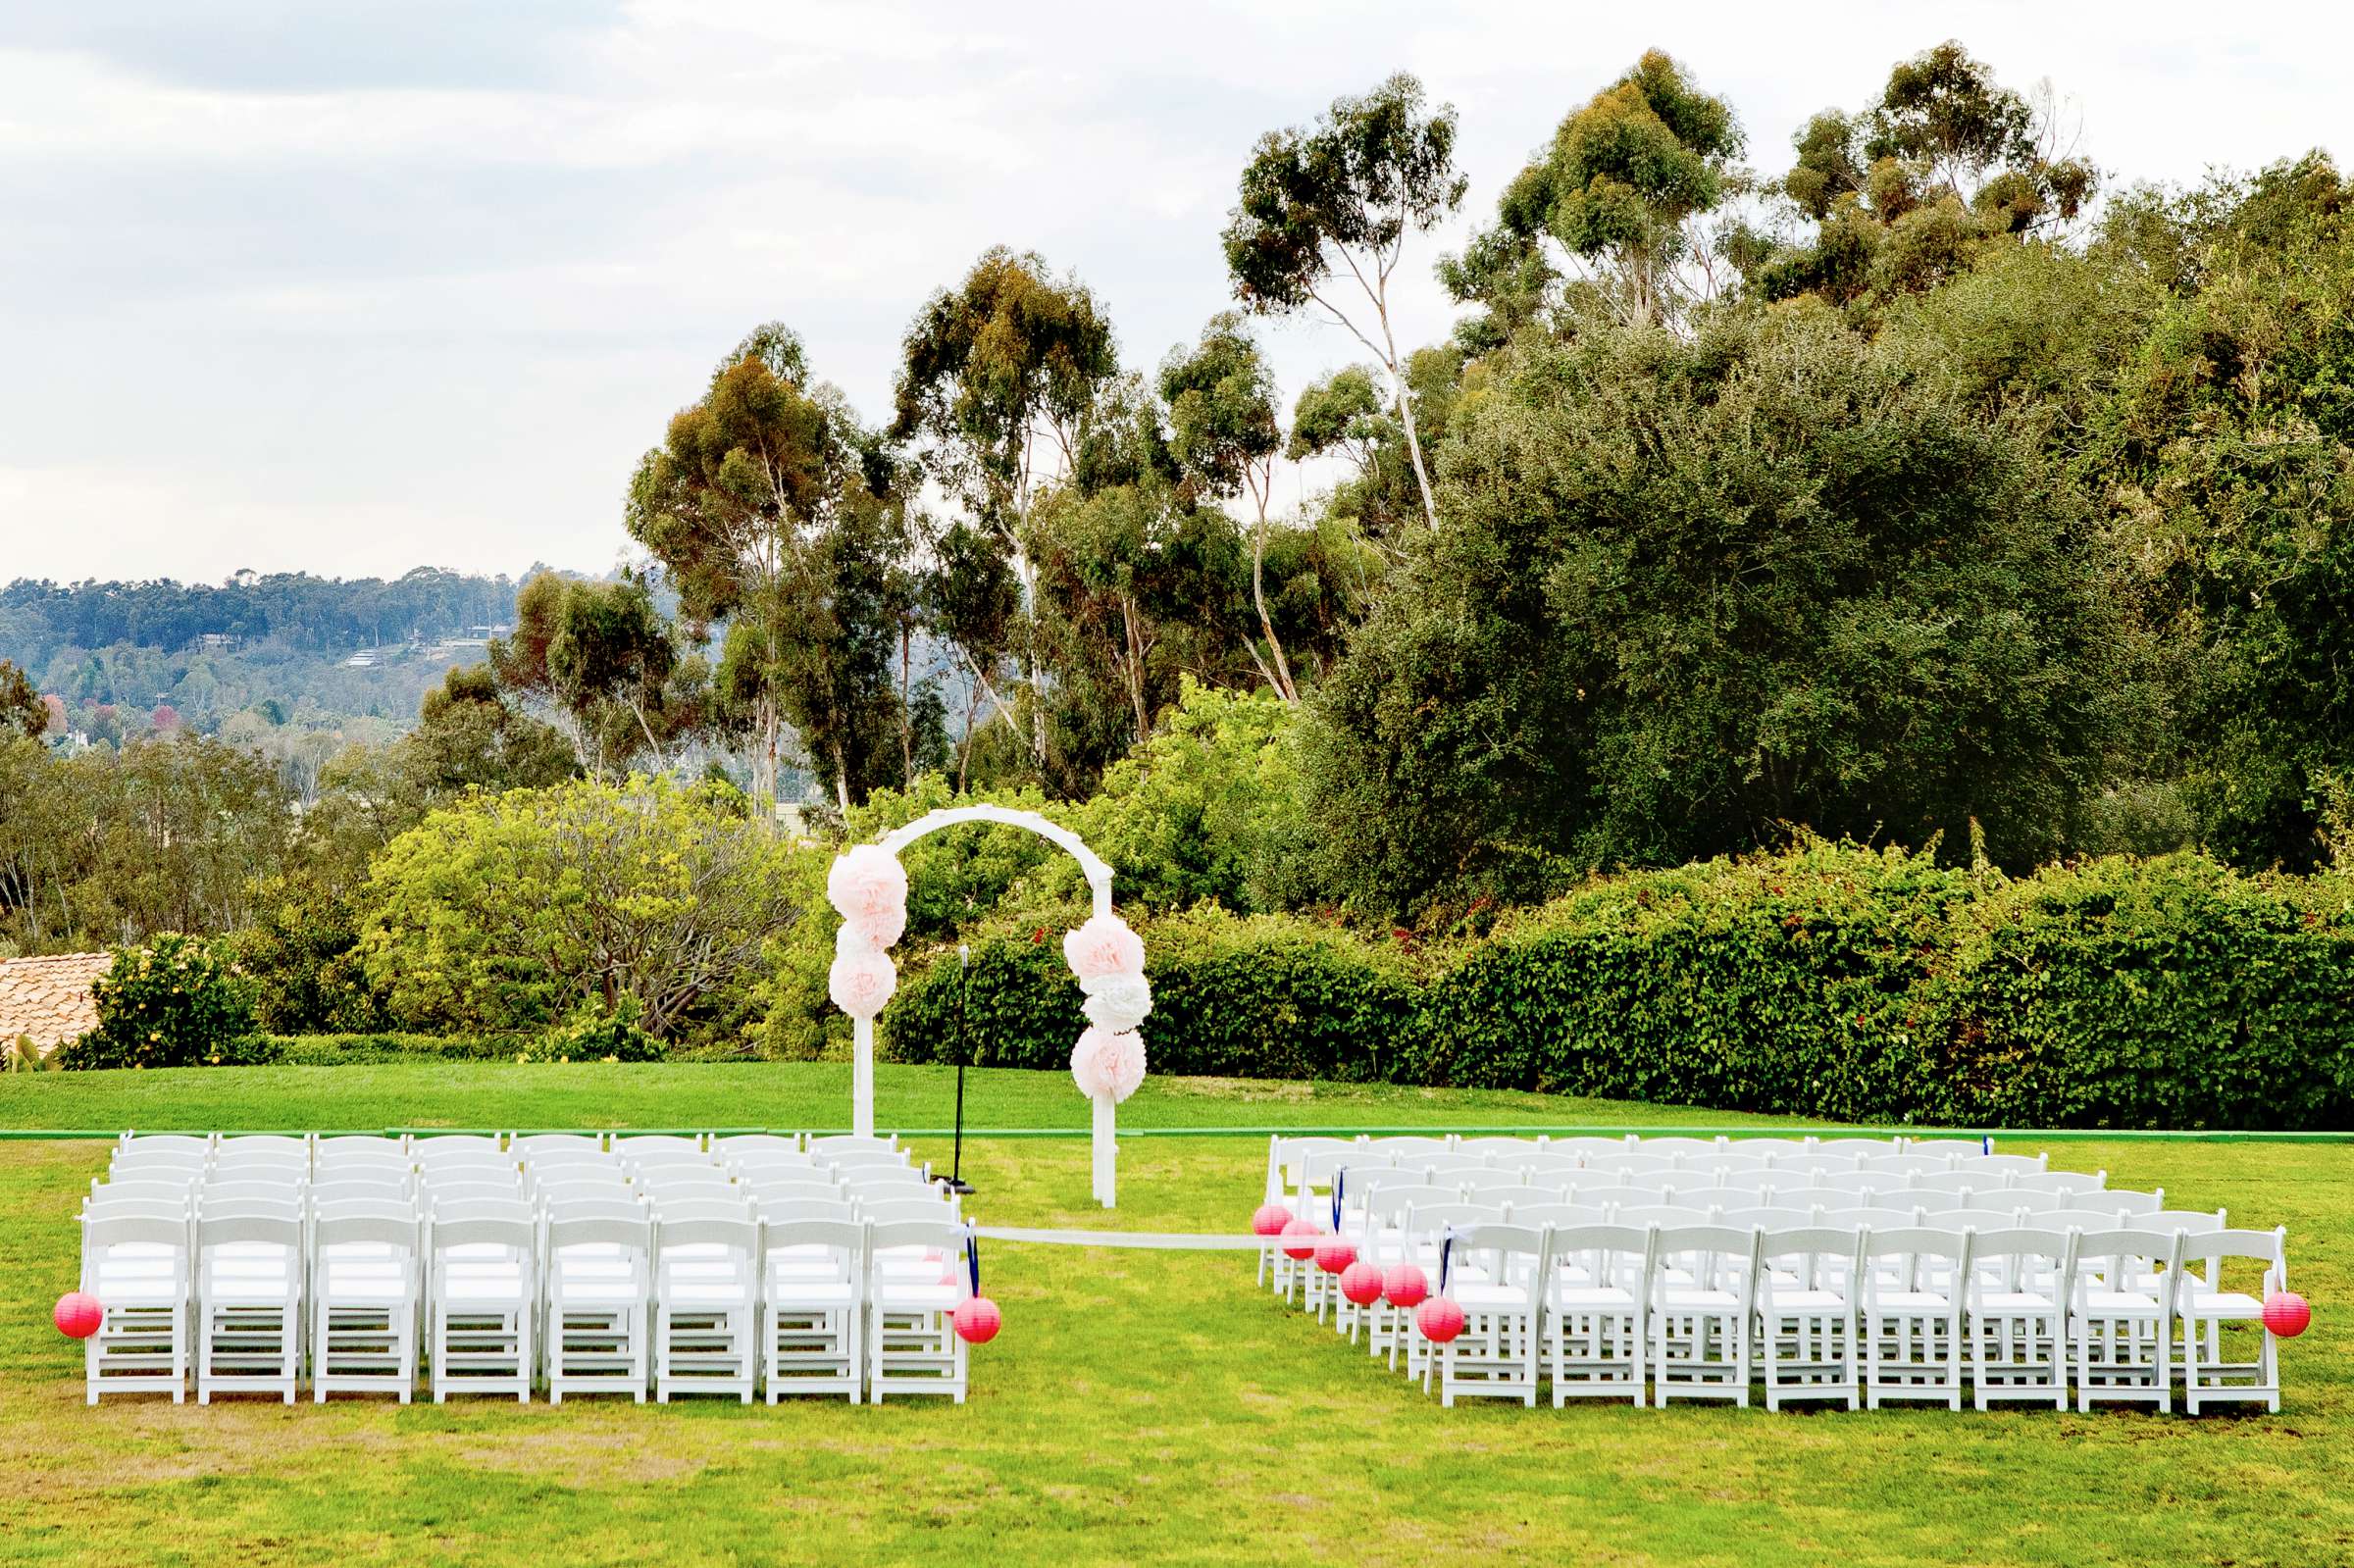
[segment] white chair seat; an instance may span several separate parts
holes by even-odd
[[[1633,1294],[1625,1289],[1614,1287],[1585,1287],[1556,1290],[1552,1294],[1552,1304],[1557,1310],[1570,1312],[1612,1309],[1631,1309],[1634,1304]]]
[[[641,1294],[627,1272],[618,1278],[577,1279],[568,1271],[550,1298],[562,1307],[636,1306]]]
[[[1817,1313],[1842,1310],[1848,1306],[1847,1298],[1839,1292],[1819,1290],[1778,1290],[1773,1291],[1772,1310],[1785,1313]]]
[[[2135,1315],[2156,1316],[2159,1305],[2152,1296],[2141,1292],[2095,1290],[2085,1292],[2084,1308],[2088,1312],[2109,1317],[2122,1317]]]
[[[1944,1311],[1950,1307],[1950,1298],[1940,1292],[1920,1290],[1883,1290],[1878,1293],[1873,1304],[1881,1311],[1914,1312]]]
[[[96,1278],[99,1299],[105,1307],[136,1307],[170,1305],[179,1299],[179,1293],[170,1274],[153,1275],[149,1274],[119,1275],[110,1273],[101,1265]]]
[[[951,1310],[958,1302],[958,1290],[953,1286],[943,1284],[924,1284],[887,1279],[881,1282],[876,1296],[878,1307],[893,1312],[940,1311]]]
[[[807,1279],[782,1282],[772,1286],[768,1295],[771,1304],[780,1308],[827,1310],[845,1308],[855,1303],[855,1291],[847,1281]]]
[[[697,1280],[681,1280],[674,1274],[661,1297],[664,1303],[676,1308],[686,1306],[713,1308],[734,1308],[748,1304],[748,1292],[742,1281],[731,1279]]]
[[[337,1306],[394,1304],[407,1300],[410,1296],[404,1282],[396,1276],[365,1274],[354,1277],[350,1272],[331,1266],[321,1277],[321,1295],[326,1303]]]
[[[2184,1315],[2201,1319],[2214,1318],[2221,1319],[2257,1318],[2262,1315],[2263,1305],[2251,1296],[2238,1292],[2217,1292],[2193,1291],[2183,1308]]]
[[[1740,1306],[1740,1298],[1730,1291],[1710,1288],[1671,1288],[1662,1292],[1661,1303],[1663,1309],[1672,1312],[1707,1310],[1731,1310]]]

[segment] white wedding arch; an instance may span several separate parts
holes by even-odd
[[[905,848],[934,832],[960,825],[986,823],[1024,829],[1065,850],[1077,861],[1091,888],[1091,920],[1065,938],[1065,954],[1088,996],[1090,1027],[1074,1049],[1073,1072],[1093,1103],[1093,1191],[1105,1209],[1114,1206],[1116,1169],[1115,1109],[1144,1074],[1143,1045],[1134,1028],[1150,1010],[1150,990],[1143,974],[1142,945],[1112,909],[1112,869],[1075,834],[1037,813],[985,803],[937,809],[866,845],[844,852],[829,879],[829,898],[844,917],[831,986],[833,997],[854,1021],[853,1130],[862,1137],[873,1135],[874,1020],[896,984],[887,951],[904,931],[905,876],[897,858]]]

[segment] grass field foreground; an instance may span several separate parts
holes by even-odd
[[[2287,1404],[2278,1417],[1914,1410],[1873,1413],[1464,1406],[1450,1411],[1253,1287],[1249,1260],[1233,1254],[986,1245],[985,1286],[1007,1312],[1004,1336],[976,1353],[971,1403],[567,1405],[227,1402],[208,1408],[133,1398],[82,1406],[77,1350],[47,1324],[48,1303],[74,1281],[77,1199],[106,1157],[93,1142],[0,1143],[0,1454],[11,1478],[0,1511],[0,1561],[30,1564],[577,1564],[967,1561],[1320,1563],[1372,1550],[1401,1561],[1577,1560],[1597,1564],[2328,1564],[2354,1561],[2354,1339],[2345,1330],[2354,1145],[2120,1140],[2053,1144],[2055,1166],[2107,1169],[2117,1186],[2164,1185],[2176,1206],[2227,1205],[2237,1223],[2289,1226],[2293,1281],[2316,1304],[2314,1329],[2286,1348]],[[847,1074],[830,1067],[569,1069],[458,1066],[124,1074],[0,1081],[0,1125],[190,1126],[462,1125],[789,1125],[839,1121]],[[1123,1147],[1118,1212],[1088,1206],[1085,1140],[977,1139],[964,1154],[986,1223],[1204,1230],[1238,1225],[1257,1196],[1263,1138],[1141,1138]],[[1154,1080],[1123,1111],[1123,1126],[1733,1122],[1720,1114],[1534,1096]],[[969,1117],[985,1125],[1074,1125],[1085,1111],[1061,1074],[976,1075]],[[886,1068],[879,1100],[886,1124],[944,1125],[952,1074]]]

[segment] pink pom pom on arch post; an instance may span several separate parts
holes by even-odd
[[[1142,975],[1146,964],[1142,939],[1119,916],[1099,913],[1064,935],[1063,942],[1064,957],[1075,978],[1083,982],[1120,974]]]

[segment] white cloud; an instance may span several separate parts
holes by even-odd
[[[1977,4],[1825,8],[1819,17],[1708,0],[1666,14],[1536,4],[1440,10],[1367,3],[1157,10],[1056,4],[1021,8],[656,0],[623,7],[423,0],[320,8],[289,0],[95,0],[0,23],[0,574],[220,576],[238,567],[386,571],[424,562],[515,571],[537,557],[602,566],[622,542],[618,498],[632,462],[742,329],[781,317],[805,333],[818,368],[874,418],[886,410],[899,334],[918,304],[994,242],[1039,249],[1108,301],[1130,363],[1148,367],[1228,299],[1215,236],[1253,138],[1405,66],[1461,110],[1468,214],[1407,263],[1402,329],[1412,341],[1440,336],[1450,314],[1427,269],[1563,115],[1654,43],[1675,53],[1740,110],[1758,166],[1780,168],[1792,129],[1817,107],[1864,102],[1894,59],[1953,34],[2021,86],[2048,75],[2083,111],[2090,154],[2122,177],[2196,178],[2209,164],[2255,165],[2344,133],[2339,68],[2354,31],[2339,7]],[[1341,332],[1284,324],[1266,333],[1287,388],[1358,356]]]

